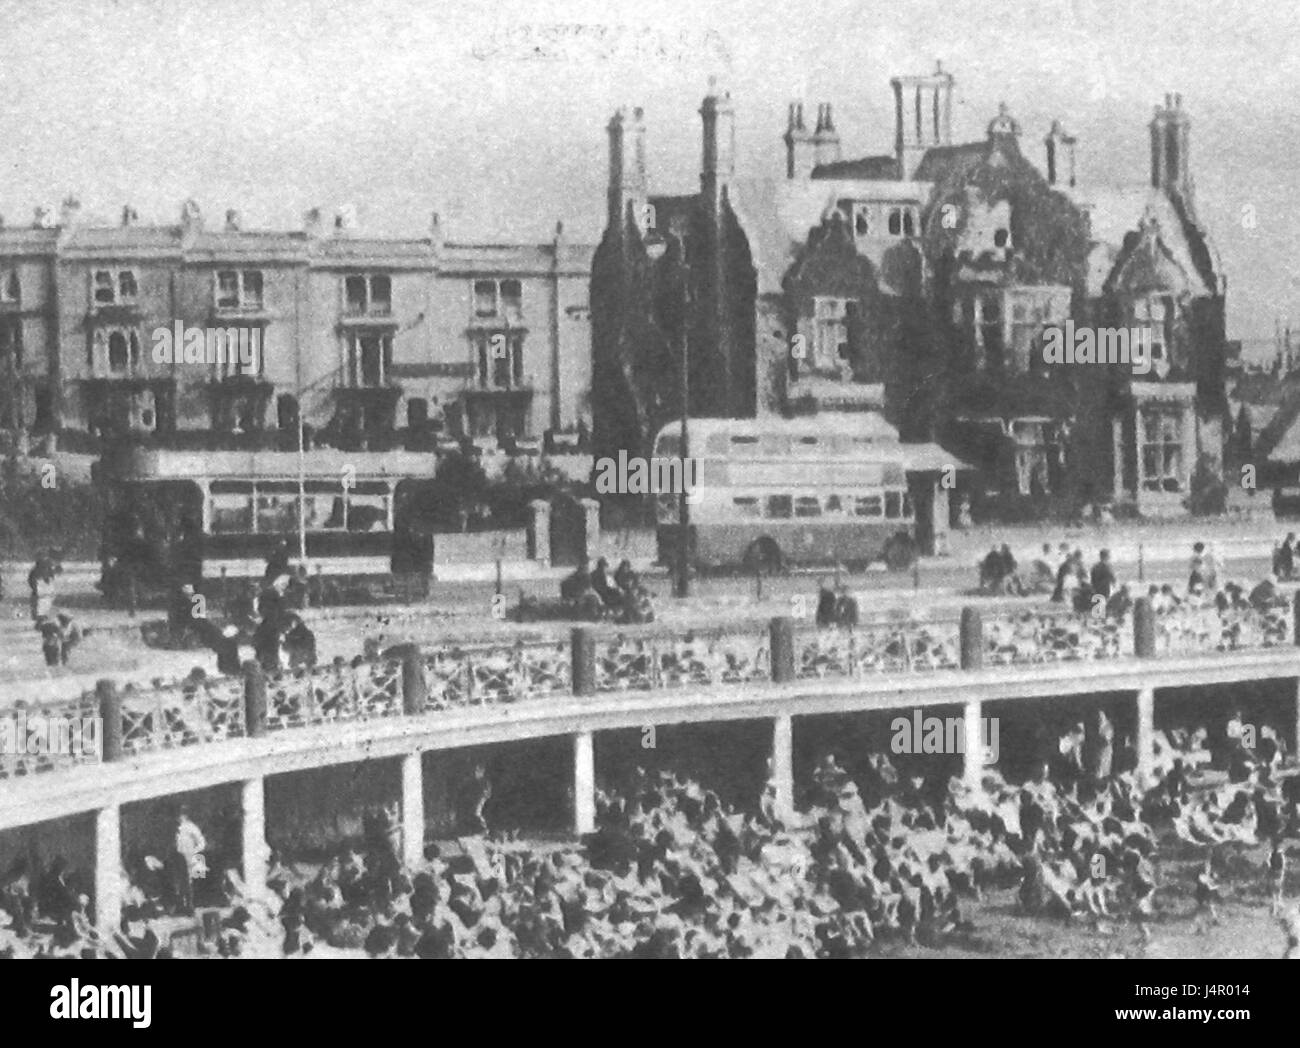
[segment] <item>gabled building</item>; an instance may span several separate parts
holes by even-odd
[[[1196,217],[1188,161],[1189,121],[1173,95],[1151,123],[1152,177],[1146,190],[1098,203],[1075,183],[1075,139],[1055,121],[1044,139],[1045,172],[1023,153],[1021,127],[1004,104],[975,143],[952,141],[952,75],[939,67],[930,75],[895,78],[895,154],[844,159],[831,105],[822,102],[811,120],[800,103],[791,104],[784,138],[786,178],[750,180],[735,172],[730,98],[713,87],[703,106],[702,193],[664,198],[651,193],[644,161],[644,115],[625,109],[610,123],[610,195],[606,234],[593,263],[592,300],[597,453],[646,447],[650,433],[680,410],[675,375],[683,338],[689,349],[691,414],[733,416],[881,410],[907,441],[938,440],[979,467],[971,486],[977,498],[1045,505],[1120,500],[1154,513],[1183,511],[1197,463],[1221,470],[1223,435],[1224,284],[1214,250]],[[1135,376],[1124,364],[1050,364],[1044,350],[1047,333],[1070,322],[1077,327],[1119,325],[1149,329],[1156,359],[1148,374]]]

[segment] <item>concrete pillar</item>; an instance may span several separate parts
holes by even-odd
[[[401,756],[401,794],[402,861],[409,871],[420,867],[424,860],[425,825],[422,753],[418,752]]]
[[[1156,654],[1156,628],[1154,608],[1148,596],[1139,597],[1134,606],[1134,655],[1139,658],[1153,658]]]
[[[573,737],[574,749],[574,772],[573,781],[575,834],[582,835],[593,833],[596,829],[594,740],[591,731],[577,732]]]
[[[577,627],[571,631],[571,666],[573,695],[578,696],[594,695],[597,691],[596,668],[596,645],[594,633],[589,628]]]
[[[269,853],[265,830],[265,805],[264,778],[259,776],[242,782],[240,791],[241,807],[241,840],[242,874],[248,896],[252,899],[262,898],[267,890],[266,884],[268,875]]]
[[[984,740],[981,703],[975,699],[964,704],[963,711],[963,733],[964,752],[963,779],[967,786],[974,789],[981,785],[984,767]]]
[[[550,556],[551,504],[545,500],[539,499],[530,501],[529,506],[531,513],[530,524],[527,534],[527,555],[529,559],[538,562],[544,566],[549,566]]]
[[[794,680],[796,674],[793,627],[793,621],[788,617],[775,617],[770,622],[769,628],[771,673],[773,681],[777,683],[786,683]]]
[[[1117,416],[1111,419],[1112,439],[1113,483],[1113,497],[1116,502],[1122,501],[1124,494],[1124,456],[1123,433],[1123,419]]]
[[[418,715],[424,712],[427,700],[427,686],[424,675],[422,659],[419,646],[415,645],[413,649],[405,654],[402,661],[402,682],[403,712],[408,715]]]
[[[584,498],[578,500],[583,513],[583,547],[580,553],[580,558],[595,559],[600,541],[600,503],[593,499]]]
[[[1154,759],[1154,689],[1149,687],[1140,690],[1137,695],[1137,711],[1135,741],[1137,756],[1137,777],[1140,785],[1147,786],[1151,784]]]
[[[120,926],[124,886],[121,851],[120,820],[120,807],[112,805],[94,812],[95,828],[93,899],[96,925],[103,935],[115,933]]]
[[[775,790],[775,807],[777,816],[783,821],[787,822],[795,815],[793,772],[793,725],[792,716],[786,714],[775,717],[773,723],[772,771],[771,780]]]
[[[243,666],[246,735],[250,738],[262,737],[266,732],[267,698],[267,685],[265,673],[257,660],[247,660]]]
[[[983,668],[984,652],[984,640],[981,615],[978,609],[971,607],[964,607],[961,612],[960,625],[960,664],[962,669],[978,670]]]
[[[112,680],[103,679],[96,682],[97,703],[101,720],[102,760],[106,762],[121,761],[123,753],[123,728],[121,698]]]

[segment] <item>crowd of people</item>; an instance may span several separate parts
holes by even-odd
[[[621,788],[597,795],[597,830],[580,845],[527,844],[487,830],[479,788],[460,821],[466,835],[444,849],[430,845],[420,869],[404,869],[398,858],[399,827],[387,808],[368,812],[360,840],[347,841],[320,865],[294,865],[272,854],[266,901],[253,903],[232,869],[205,893],[224,904],[209,914],[207,948],[223,956],[522,957],[849,957],[870,955],[894,942],[942,947],[979,938],[970,908],[990,891],[1012,891],[1021,914],[1091,926],[1108,949],[1142,952],[1161,927],[1177,923],[1199,934],[1219,921],[1224,896],[1265,895],[1287,938],[1287,957],[1300,957],[1300,912],[1287,898],[1288,843],[1300,833],[1300,777],[1278,774],[1283,753],[1274,733],[1252,738],[1235,715],[1209,751],[1205,731],[1160,736],[1158,781],[1141,789],[1103,712],[1061,735],[1051,755],[1018,786],[989,768],[979,789],[936,775],[907,775],[881,753],[870,754],[851,774],[833,753],[819,760],[803,799],[807,814],[784,822],[770,782],[756,813],[731,811],[715,792],[671,773],[636,771]],[[170,956],[157,916],[193,913],[196,881],[211,881],[202,831],[180,810],[171,855],[134,868],[120,933],[107,941],[90,924],[86,894],[61,858],[35,879],[18,863],[0,884],[0,955]],[[1194,876],[1160,864],[1158,852],[1167,832],[1202,853]],[[1227,785],[1192,781],[1195,768],[1211,762],[1229,770]],[[1254,873],[1243,855],[1262,844],[1268,855]]]
[[[586,621],[612,621],[622,624],[640,624],[654,622],[655,612],[652,596],[626,558],[611,575],[607,558],[600,557],[593,566],[585,559],[559,583],[559,605],[549,606],[523,595],[514,616],[523,622],[549,617]]]
[[[1078,613],[1102,613],[1111,618],[1122,618],[1133,607],[1134,597],[1129,585],[1119,580],[1110,551],[1102,548],[1089,568],[1082,550],[1062,542],[1055,552],[1047,543],[1025,572],[1021,570],[1009,546],[994,547],[979,564],[980,591],[987,595],[1050,595],[1051,602],[1066,604]],[[1278,583],[1296,577],[1297,544],[1293,533],[1275,547],[1271,574],[1249,588],[1222,577],[1221,560],[1214,550],[1201,541],[1194,544],[1189,564],[1186,588],[1181,594],[1170,584],[1148,586],[1147,593],[1157,613],[1171,610],[1187,602],[1196,607],[1212,602],[1222,610],[1229,607],[1261,609],[1274,606],[1282,599]]]

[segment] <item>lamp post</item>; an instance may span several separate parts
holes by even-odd
[[[681,327],[679,339],[679,395],[681,415],[680,444],[680,489],[678,495],[678,527],[677,562],[674,583],[674,597],[681,599],[691,596],[690,531],[690,508],[687,487],[687,464],[690,458],[689,429],[689,355],[688,326],[690,306],[689,267],[683,258],[678,266],[682,282],[681,305]]]
[[[680,330],[678,335],[680,431],[679,450],[681,489],[678,493],[678,537],[676,545],[673,584],[674,598],[690,597],[691,591],[689,537],[690,529],[690,510],[686,487],[687,465],[690,453],[689,438],[689,352],[688,329],[691,302],[690,291],[690,269],[684,258],[684,246],[680,238],[672,236],[677,251],[671,272],[681,280],[680,308]],[[666,254],[670,242],[656,229],[650,229],[646,234],[644,243],[647,254],[652,263],[658,263]]]

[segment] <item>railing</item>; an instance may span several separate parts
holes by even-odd
[[[68,768],[79,765],[317,725],[357,722],[551,698],[686,688],[732,687],[817,679],[863,679],[882,674],[958,673],[987,667],[1184,656],[1298,645],[1296,604],[1277,603],[1263,608],[1182,605],[1159,613],[1145,597],[1122,619],[1064,612],[963,610],[960,619],[901,619],[836,630],[799,630],[789,618],[776,618],[766,627],[667,634],[597,635],[591,628],[575,628],[569,641],[455,647],[426,652],[411,644],[383,659],[335,664],[269,677],[253,662],[240,677],[195,677],[150,689],[117,688],[108,680],[77,699],[0,710],[0,779]],[[80,720],[96,721],[95,746],[70,752],[24,745],[33,725]]]

